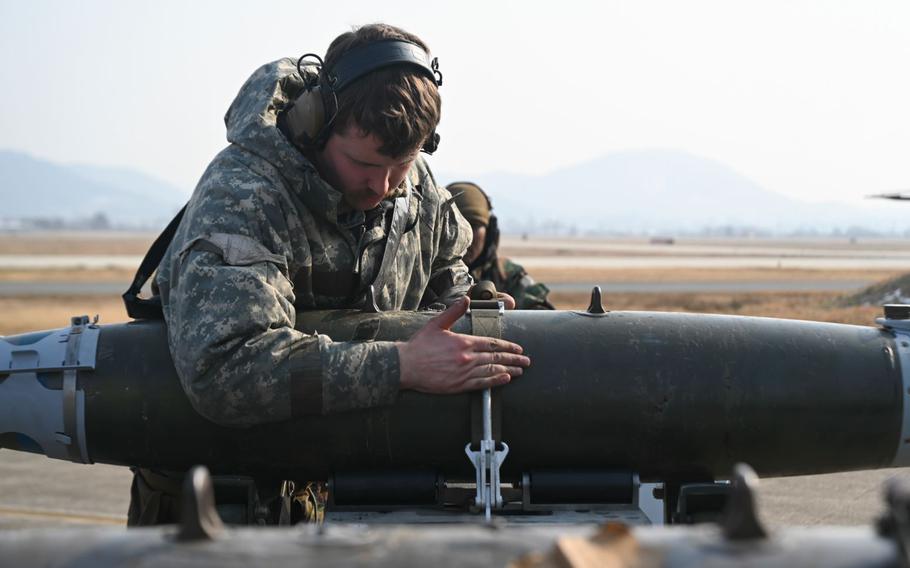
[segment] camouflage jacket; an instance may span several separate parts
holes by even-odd
[[[481,266],[475,267],[471,272],[472,277],[477,281],[487,280],[493,282],[498,291],[504,292],[512,296],[516,302],[516,309],[555,309],[547,298],[549,291],[548,287],[542,283],[537,282],[527,274],[523,267],[507,258],[495,258]]]
[[[229,146],[216,156],[199,181],[177,232],[160,265],[156,279],[168,328],[171,354],[186,393],[198,412],[217,423],[239,426],[286,419],[297,415],[335,412],[392,403],[399,389],[398,350],[392,342],[335,342],[323,335],[308,335],[294,329],[297,310],[352,307],[361,305],[370,284],[375,286],[375,301],[382,310],[414,310],[436,302],[447,303],[464,294],[472,282],[461,259],[472,232],[444,189],[438,188],[425,163],[419,158],[404,181],[379,207],[365,214],[346,208],[341,194],[322,180],[306,157],[290,144],[276,126],[276,113],[302,85],[293,60],[285,59],[260,67],[245,83],[225,116]]]

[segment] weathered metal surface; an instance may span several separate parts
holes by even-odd
[[[426,566],[581,566],[585,564],[547,563],[575,543],[586,542],[612,563],[588,564],[624,567],[780,567],[826,566],[831,568],[900,566],[898,546],[865,527],[822,527],[790,529],[776,533],[770,540],[755,542],[727,541],[717,526],[679,527],[635,527],[628,532],[632,550],[617,549],[618,543],[597,538],[595,526],[522,526],[486,527],[477,524],[437,526],[373,526],[337,525],[320,528],[312,525],[295,528],[234,529],[211,541],[177,543],[174,528],[110,529],[11,530],[0,533],[0,553],[5,564],[22,568],[61,566],[72,568],[166,566],[174,568],[208,566],[230,567],[317,566],[421,567]]]
[[[885,491],[889,509],[879,521],[876,529],[855,527],[786,528],[770,532],[754,530],[760,526],[751,493],[758,481],[748,466],[739,464],[733,477],[745,499],[728,501],[723,525],[660,527],[633,527],[617,522],[577,524],[513,524],[501,519],[490,526],[471,521],[459,524],[354,524],[300,525],[294,528],[223,529],[215,511],[210,478],[204,468],[195,468],[184,490],[185,506],[181,525],[128,530],[107,528],[42,530],[27,529],[0,531],[0,564],[25,568],[60,566],[74,567],[209,566],[365,566],[378,567],[445,566],[505,566],[521,568],[612,566],[616,568],[778,566],[805,567],[823,566],[837,568],[907,566],[908,487],[894,482]]]

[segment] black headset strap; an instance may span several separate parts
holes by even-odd
[[[147,252],[140,265],[128,290],[122,295],[127,313],[132,319],[163,319],[163,314],[159,295],[155,295],[150,298],[143,298],[139,297],[141,290],[159,265],[174,236],[186,209],[186,205],[181,209],[156,239]]]
[[[356,47],[344,53],[326,70],[330,76],[330,85],[335,92],[339,92],[354,81],[372,71],[389,66],[403,64],[410,64],[429,78],[438,84],[435,70],[428,54],[419,46],[410,42],[399,40],[380,40]]]
[[[277,124],[286,137],[302,149],[322,148],[330,135],[338,110],[338,94],[353,82],[371,72],[383,68],[396,65],[407,65],[428,78],[438,86],[442,85],[442,77],[436,57],[431,60],[428,53],[418,45],[407,41],[390,39],[371,42],[351,49],[341,54],[331,67],[324,63],[321,57],[312,53],[303,54],[297,61],[297,70],[304,82],[304,93],[312,92],[317,85],[324,113],[324,122],[317,132],[311,133],[296,127],[290,117],[301,95],[278,115]],[[432,155],[438,148],[440,137],[434,129],[420,150]],[[314,81],[302,67],[303,61],[312,59],[317,62],[318,76]]]

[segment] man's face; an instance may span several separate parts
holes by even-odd
[[[485,225],[472,225],[473,239],[471,244],[464,255],[463,260],[466,265],[470,265],[473,261],[477,259],[483,250],[484,246],[487,229]]]
[[[320,173],[333,187],[342,193],[347,204],[355,210],[366,211],[375,208],[390,191],[400,185],[417,157],[419,149],[399,158],[391,158],[380,153],[378,149],[382,146],[382,142],[374,135],[365,135],[358,128],[352,127],[331,134],[324,148],[318,153],[317,160]]]

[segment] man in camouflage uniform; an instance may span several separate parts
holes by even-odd
[[[447,329],[467,311],[465,295],[472,281],[461,258],[470,242],[469,227],[418,153],[439,122],[440,101],[436,83],[405,63],[383,67],[353,81],[337,94],[338,109],[328,137],[320,147],[301,147],[280,117],[305,89],[294,59],[283,59],[260,67],[245,83],[225,116],[229,146],[217,155],[200,179],[174,238],[156,274],[175,367],[191,403],[199,413],[218,424],[244,427],[266,422],[392,404],[402,388],[432,393],[458,393],[507,383],[530,363],[519,346],[506,341],[453,334]],[[365,303],[371,284],[381,310],[415,310],[434,305],[449,306],[406,342],[335,342],[323,335],[308,335],[294,329],[296,310],[360,307]],[[161,495],[169,493],[166,483],[156,483],[157,472],[139,471],[134,482],[130,525],[172,521],[174,503],[162,504]],[[323,61],[329,70],[342,53],[367,44],[388,39],[407,41],[429,52],[420,39],[397,28],[376,23],[341,35],[331,45]]]
[[[520,265],[507,258],[498,258],[499,233],[497,219],[492,213],[492,206],[488,196],[478,185],[470,182],[456,182],[448,185],[446,189],[453,195],[461,213],[470,223],[473,233],[473,240],[463,259],[475,281],[491,281],[498,291],[504,292],[514,298],[517,309],[555,309],[547,298],[549,290],[543,283],[535,282]]]

